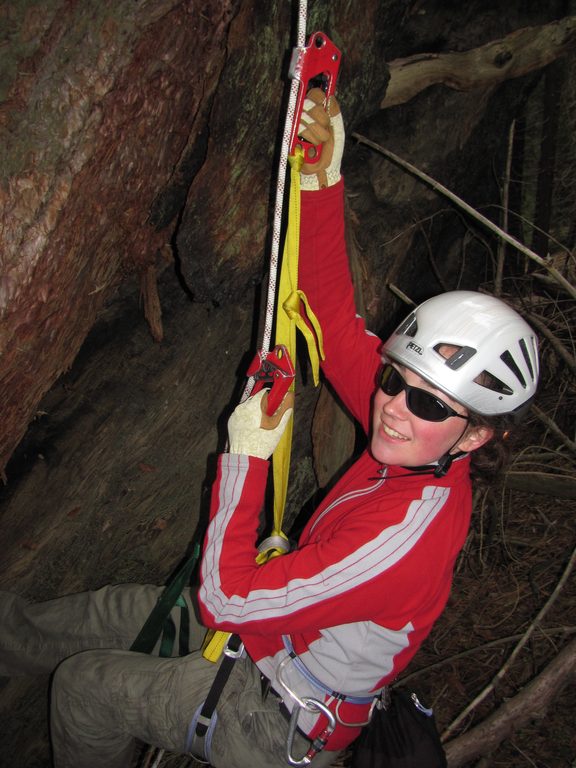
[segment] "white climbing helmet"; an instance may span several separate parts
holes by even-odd
[[[535,394],[538,380],[538,343],[535,333],[519,314],[504,302],[492,296],[472,291],[452,291],[429,299],[416,308],[400,325],[383,346],[384,356],[407,367],[472,411],[482,415],[521,414],[528,406]]]

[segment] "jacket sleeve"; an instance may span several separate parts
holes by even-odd
[[[435,525],[450,495],[446,488],[431,488],[410,501],[400,484],[398,494],[388,498],[385,508],[378,502],[355,513],[341,514],[330,527],[330,535],[310,535],[306,543],[293,552],[272,559],[263,565],[257,565],[255,541],[259,516],[263,501],[268,462],[243,455],[225,454],[220,456],[212,503],[212,515],[206,536],[198,597],[203,623],[208,627],[244,634],[314,632],[338,624],[373,620],[375,612],[383,620],[401,626],[409,621],[416,607],[428,602],[446,575],[439,564],[453,560],[443,551],[451,538],[441,526]],[[431,536],[432,543],[423,548],[416,545]]]
[[[381,345],[380,339],[366,330],[364,320],[357,315],[345,241],[344,200],[344,186],[341,182],[324,190],[302,193],[299,275],[299,287],[306,294],[310,307],[319,319],[323,334],[325,357],[322,370],[348,409],[368,432],[371,400],[375,387],[375,378],[380,362],[379,350]]]

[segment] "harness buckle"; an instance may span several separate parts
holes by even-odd
[[[208,717],[202,714],[204,703],[199,706],[189,728],[186,750],[188,754],[192,756],[197,762],[207,765],[211,763],[210,756],[212,736],[218,719],[218,714],[215,709]]]
[[[288,763],[295,768],[303,768],[309,765],[314,757],[323,750],[330,736],[334,732],[336,725],[336,718],[330,709],[323,703],[311,697],[301,697],[304,707],[295,701],[290,720],[287,738],[286,753]],[[295,758],[292,753],[294,739],[297,729],[297,725],[300,713],[303,708],[310,712],[323,714],[327,720],[327,724],[321,732],[313,740],[305,755],[299,759]]]
[[[258,553],[266,553],[271,549],[279,555],[288,552],[290,549],[290,543],[286,537],[277,534],[273,534],[262,541],[258,548]]]
[[[228,640],[226,645],[223,650],[224,655],[231,659],[235,660],[242,657],[244,653],[244,643],[240,642],[238,646],[234,647],[233,643],[235,638],[239,639],[237,635],[232,635]]]

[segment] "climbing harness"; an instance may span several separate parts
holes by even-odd
[[[284,634],[283,641],[288,655],[281,661],[276,670],[276,679],[279,685],[292,700],[293,704],[287,740],[286,754],[288,762],[296,768],[301,768],[309,764],[315,755],[324,748],[337,723],[347,727],[362,727],[370,722],[374,710],[383,692],[366,696],[355,696],[339,693],[328,688],[310,671],[295,652],[289,636]],[[303,710],[315,714],[320,714],[326,718],[326,724],[322,730],[312,741],[305,755],[301,758],[295,758],[293,754],[294,737],[297,730],[299,718]],[[289,683],[286,678],[286,668],[293,663],[302,676],[306,678],[311,685],[337,702],[333,712],[324,701],[312,696],[300,696]],[[368,716],[364,721],[351,723],[343,720],[339,715],[339,709],[342,702],[353,704],[364,705],[370,704]]]
[[[190,552],[174,575],[168,582],[140,631],[130,647],[130,651],[150,654],[160,640],[158,655],[162,657],[171,657],[176,634],[174,621],[170,615],[174,607],[180,607],[179,655],[183,656],[189,653],[189,610],[183,595],[184,589],[189,586],[193,572],[200,555],[200,545],[198,541],[194,541]],[[164,752],[162,748],[150,747],[146,759],[146,768],[159,768]]]
[[[210,760],[210,749],[212,736],[217,720],[217,714],[216,707],[237,659],[242,657],[244,653],[244,645],[239,636],[234,634],[229,636],[223,651],[223,657],[207,697],[195,714],[190,727],[187,749],[196,759],[201,761]]]
[[[283,635],[283,642],[288,655],[279,666],[279,669],[292,662],[302,676],[306,678],[312,685],[323,693],[335,699],[353,704],[364,705],[372,702],[378,694],[373,693],[363,696],[357,696],[340,693],[329,688],[322,683],[306,666],[300,657],[296,654],[289,635]],[[285,687],[281,672],[278,676],[280,684]],[[291,691],[290,696],[294,697]],[[348,725],[358,725],[356,723]]]
[[[194,568],[199,558],[200,546],[198,542],[194,542],[191,553],[184,561],[162,592],[157,602],[130,648],[133,652],[151,653],[161,637],[159,652],[160,657],[171,657],[175,638],[175,626],[170,614],[174,606],[180,607],[181,613],[179,636],[179,656],[186,655],[189,651],[189,614],[187,605],[182,595],[184,589],[189,585]]]

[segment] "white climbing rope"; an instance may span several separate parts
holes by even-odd
[[[261,347],[263,357],[265,358],[270,349],[275,307],[278,267],[285,185],[288,162],[288,158],[295,114],[295,110],[300,84],[297,71],[292,79],[286,115],[280,156],[276,192],[273,225],[265,322]],[[299,4],[297,28],[296,50],[305,48],[306,38],[307,0],[300,0]],[[254,385],[254,380],[251,376],[248,380],[242,398],[242,402],[249,396]]]
[[[265,322],[261,347],[264,358],[270,350],[275,306],[283,205],[284,201],[285,183],[292,132],[295,115],[295,110],[300,84],[297,70],[292,80],[284,128],[279,165],[275,202],[269,276]],[[299,0],[299,5],[297,26],[296,51],[305,47],[306,39],[307,0]],[[144,768],[159,768],[165,754],[165,749],[150,746],[145,756]],[[247,383],[242,397],[242,401],[249,397],[254,385],[254,380],[251,376]]]

